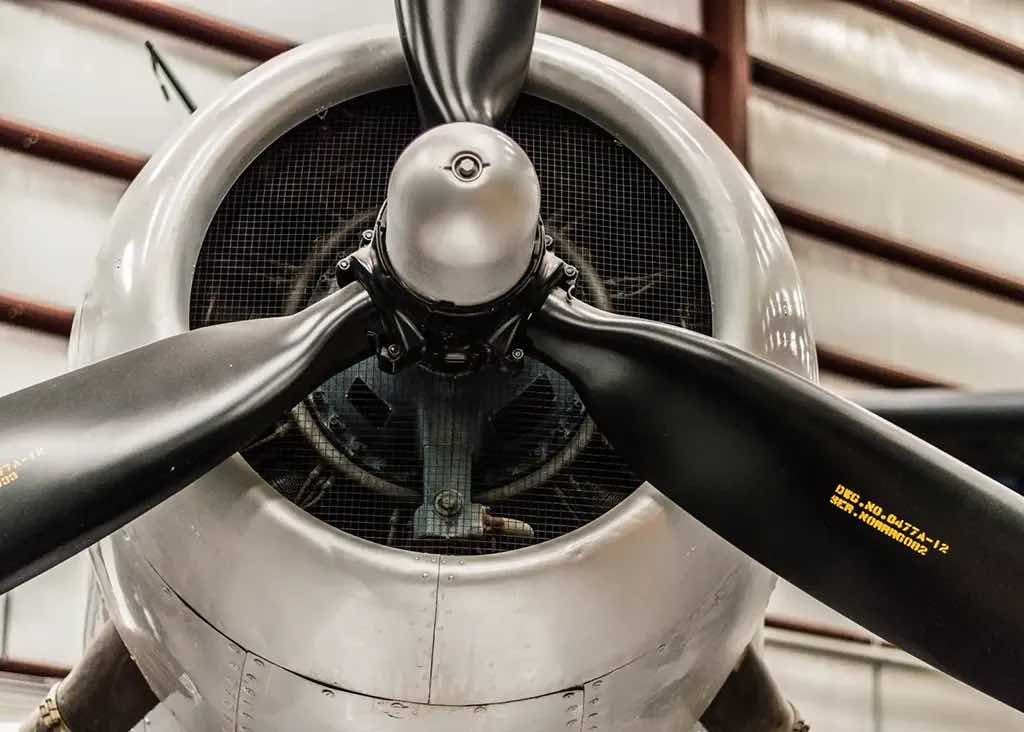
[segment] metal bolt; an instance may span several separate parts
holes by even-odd
[[[578,272],[577,268],[570,264],[565,264],[563,271],[566,277],[573,278],[577,276]]]
[[[553,236],[545,234],[543,239],[545,248],[550,249],[553,245]]]
[[[351,263],[347,258],[342,260],[338,264],[338,269],[345,271],[349,270],[351,266]]]
[[[362,232],[362,238],[367,241],[371,241],[373,239],[374,233],[372,229],[367,229]]]
[[[451,168],[456,177],[460,180],[467,182],[473,181],[481,175],[484,165],[481,159],[473,153],[468,152],[464,152],[457,155],[452,161]]]
[[[387,346],[387,355],[392,358],[397,358],[402,355],[403,350],[401,346],[393,343]]]
[[[520,348],[514,348],[511,352],[511,358],[515,361],[519,361],[523,359],[525,355],[524,349]]]
[[[448,490],[442,490],[435,498],[435,507],[439,513],[447,515],[452,515],[459,512],[462,507],[462,499],[461,495],[454,491]]]

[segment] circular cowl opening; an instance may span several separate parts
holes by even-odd
[[[619,503],[641,483],[596,430],[571,386],[553,370],[528,358],[522,372],[513,376],[495,371],[451,376],[413,367],[394,376],[382,373],[372,358],[330,379],[242,453],[264,480],[303,510],[337,529],[398,549],[446,554],[490,554],[544,542],[581,527]],[[334,264],[361,244],[385,199],[389,174],[397,157],[420,130],[411,90],[400,88],[369,94],[327,109],[280,137],[247,168],[225,197],[208,230],[193,277],[190,305],[190,327],[295,312],[332,291]],[[615,138],[581,116],[549,102],[524,95],[504,130],[529,154],[541,182],[541,216],[558,255],[581,270],[577,296],[603,308],[712,334],[712,311],[707,276],[695,238],[671,195],[641,160]]]

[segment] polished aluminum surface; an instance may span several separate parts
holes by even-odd
[[[604,519],[547,545],[485,558],[443,559],[391,550],[343,534],[315,520],[271,489],[237,456],[128,527],[130,542],[111,543],[106,550],[127,557],[144,557],[199,615],[253,654],[305,677],[365,695],[411,702],[438,700],[457,706],[543,696],[635,664],[665,641],[700,649],[675,667],[687,693],[717,688],[741,649],[762,614],[774,578],[648,487],[637,492]],[[321,108],[369,91],[402,83],[406,71],[394,30],[378,29],[329,38],[286,53],[240,79],[151,161],[124,197],[98,264],[98,278],[80,313],[73,363],[85,363],[188,328],[189,282],[203,236],[222,196],[246,165],[274,138]],[[537,37],[527,91],[577,110],[618,136],[656,172],[682,208],[700,244],[709,273],[718,336],[813,378],[817,372],[798,279],[779,225],[739,163],[695,115],[668,93],[621,64],[562,40]],[[633,697],[640,705],[653,688],[639,666],[620,692],[624,711]],[[189,626],[170,614],[162,619],[164,640],[188,636]],[[148,673],[158,673],[166,662],[156,653],[140,659]],[[719,592],[732,576],[747,576],[746,591]],[[168,641],[168,652],[185,666],[196,661]],[[695,692],[678,703],[697,710],[705,697]],[[733,622],[709,627],[706,620],[720,612]],[[122,595],[107,593],[115,607],[127,603]],[[726,625],[738,635],[719,645]],[[129,648],[143,643],[129,633]]]
[[[348,732],[381,732],[394,729],[412,732],[562,732],[581,729],[584,710],[582,689],[578,687],[535,698],[498,704],[480,704],[468,706],[429,705],[361,695],[317,684],[250,654],[246,659],[238,722],[249,732],[280,732],[284,730],[344,730]]]
[[[677,732],[691,728],[703,730],[697,722],[753,636],[761,626],[761,615],[749,613],[749,603],[757,601],[775,582],[759,565],[746,562],[725,576],[720,586],[679,622],[675,632],[636,660],[586,684],[584,690],[586,731],[591,732]]]
[[[479,305],[496,299],[511,290],[528,271],[535,248],[541,193],[535,169],[521,146],[497,129],[476,123],[460,122],[438,126],[417,137],[401,154],[392,171],[388,186],[385,245],[388,259],[402,283],[418,295],[434,302],[445,301],[461,306]]]
[[[728,612],[745,644],[763,612],[772,577],[646,483],[630,498],[584,528],[545,543],[506,554],[441,558],[434,640],[431,701],[439,704],[486,703],[570,687],[628,664],[673,638],[696,640],[696,628],[709,622],[702,611],[709,597],[720,597],[716,612]],[[743,574],[750,584],[723,592],[727,579]],[[729,628],[722,627],[714,638],[723,645]]]
[[[218,632],[192,611],[162,580],[152,567],[131,546],[131,532],[121,530],[101,541],[91,551],[95,571],[116,628],[161,704],[190,732],[235,732],[235,716],[245,654],[240,648]]]

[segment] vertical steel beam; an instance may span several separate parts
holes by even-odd
[[[704,80],[704,118],[711,128],[719,135],[742,162],[747,162],[747,104],[750,88],[750,70],[751,64],[746,45],[746,0],[701,0],[705,35],[718,51],[707,61]]]

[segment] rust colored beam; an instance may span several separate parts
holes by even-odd
[[[746,0],[702,0],[703,25],[708,39],[718,51],[706,64],[704,80],[704,119],[743,163],[747,163],[747,104],[750,91],[751,66],[746,44]]]
[[[542,0],[542,6],[608,30],[622,34],[665,50],[674,52],[701,63],[709,62],[717,54],[714,45],[704,36],[598,0]]]
[[[69,336],[74,316],[74,310],[36,303],[20,298],[0,293],[0,322],[6,323],[56,335]]]
[[[0,147],[65,164],[81,169],[127,180],[133,179],[145,164],[146,158],[130,153],[108,148],[0,117]]]
[[[54,665],[31,662],[5,658],[0,660],[0,672],[47,678],[65,678],[70,672],[70,668]]]
[[[992,272],[959,260],[928,252],[915,246],[884,237],[866,230],[854,227],[776,200],[769,201],[783,226],[823,239],[849,249],[868,254],[954,283],[975,290],[1024,304],[1024,281]]]
[[[769,62],[753,57],[752,62],[752,78],[756,84],[850,118],[946,154],[1024,181],[1024,160],[912,119]]]
[[[819,343],[817,349],[819,367],[823,370],[882,387],[897,389],[916,388],[958,388],[954,385],[940,381],[928,376],[893,366],[872,361]]]
[[[768,615],[765,620],[765,627],[800,633],[817,637],[869,645],[894,648],[886,641],[876,638],[866,633],[801,619],[772,615]]]
[[[909,26],[976,53],[1024,72],[1024,48],[1013,43],[988,33],[937,11],[906,0],[845,0],[850,3],[861,6]]]
[[[230,23],[214,17],[162,2],[151,0],[69,0],[77,4],[99,10],[123,19],[132,21],[218,49],[263,62],[292,48],[297,44],[291,41]]]

